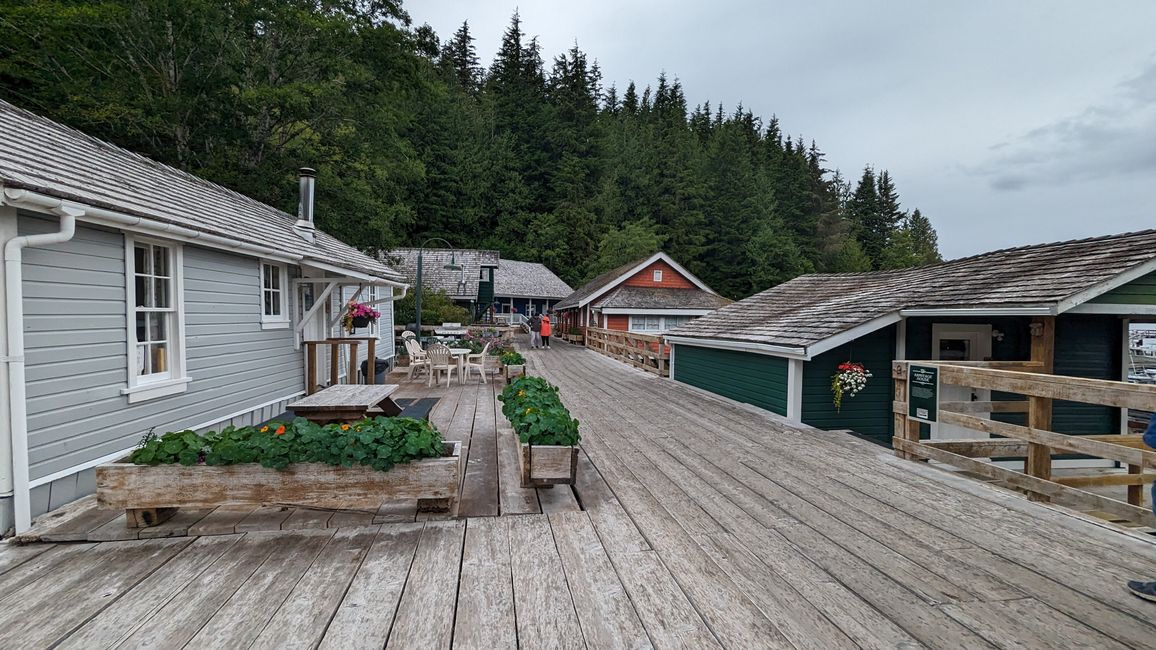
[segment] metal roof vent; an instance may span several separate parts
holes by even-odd
[[[316,172],[313,168],[303,167],[299,169],[299,194],[298,219],[294,226],[294,231],[305,240],[311,243],[315,243],[314,206],[315,182]]]

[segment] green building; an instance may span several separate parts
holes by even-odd
[[[1130,322],[1156,321],[1156,230],[1010,249],[913,269],[863,273],[806,275],[732,304],[670,332],[671,379],[781,414],[790,420],[829,430],[844,429],[887,445],[893,434],[891,362],[897,360],[1029,360],[1035,320],[1055,319],[1054,374],[1114,380],[1127,379],[1128,329]],[[1127,424],[1119,409],[1058,401],[1053,406],[1053,431],[1074,434],[1120,433]],[[871,375],[864,390],[835,409],[830,383],[838,365],[847,361],[862,363]],[[941,398],[953,401],[991,401],[992,395],[947,385]],[[924,429],[924,436],[935,438],[963,437],[964,432],[940,423]],[[1000,413],[989,417],[1020,423],[1023,413]]]

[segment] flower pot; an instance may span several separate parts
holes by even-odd
[[[367,316],[359,316],[357,317],[352,317],[352,324],[354,328],[364,328],[369,326],[373,322],[371,318]]]
[[[504,366],[505,370],[505,376],[507,383],[520,376],[525,376],[525,364],[520,364],[518,365],[508,365]]]

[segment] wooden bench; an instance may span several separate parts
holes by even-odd
[[[401,414],[402,409],[390,396],[400,387],[396,385],[366,385],[345,384],[331,386],[291,404],[286,407],[296,415],[321,424],[358,420],[379,415],[393,417]]]

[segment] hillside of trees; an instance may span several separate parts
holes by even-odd
[[[706,102],[690,107],[678,78],[660,75],[650,85],[604,81],[595,60],[576,46],[549,59],[514,14],[495,59],[483,68],[468,25],[440,37],[427,26],[413,26],[398,1],[388,0],[122,0],[97,2],[0,0],[0,98],[295,213],[297,167],[318,168],[317,219],[322,227],[367,251],[420,243],[429,236],[444,237],[456,246],[498,249],[504,257],[545,263],[574,286],[608,268],[663,248],[724,295],[740,298],[809,271],[839,272],[901,267],[939,261],[935,229],[919,210],[902,210],[895,178],[868,165],[854,181],[828,168],[817,143],[788,133],[775,117],[763,118],[742,107]]]

